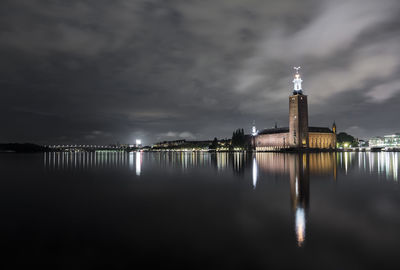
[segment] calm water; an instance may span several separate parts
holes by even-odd
[[[353,153],[289,154],[263,153],[252,154],[166,153],[47,153],[34,155],[0,154],[1,179],[0,184],[1,215],[0,234],[3,250],[1,263],[26,264],[55,264],[60,267],[77,269],[112,264],[117,268],[131,267],[164,269],[168,267],[191,269],[264,269],[268,268],[349,269],[400,269],[400,218],[399,153]]]

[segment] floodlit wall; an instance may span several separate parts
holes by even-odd
[[[255,137],[255,142],[256,150],[259,151],[270,151],[279,150],[283,148],[289,148],[289,133],[277,133],[275,134],[262,134]]]
[[[336,134],[332,133],[309,132],[309,147],[315,149],[335,149],[336,147]]]

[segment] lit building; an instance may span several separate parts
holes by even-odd
[[[374,147],[381,148],[379,147],[396,148],[400,148],[400,134],[398,133],[391,135],[386,135],[382,137],[374,137],[369,140],[369,146],[373,148]]]
[[[294,84],[293,93],[289,98],[289,127],[266,129],[260,131],[253,135],[253,148],[258,151],[277,151],[287,149],[336,149],[336,124],[334,123],[332,127],[332,130],[326,127],[310,127],[308,124],[308,110],[307,95],[303,95],[302,83],[303,81],[299,73],[300,67],[297,67],[293,82]]]
[[[140,139],[136,139],[136,147],[141,147],[142,145],[142,143]]]

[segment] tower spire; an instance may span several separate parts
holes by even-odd
[[[332,130],[336,135],[336,129],[337,129],[335,121],[335,119],[332,126]]]
[[[258,133],[255,122],[255,120],[253,120],[252,131],[252,136],[256,136]]]
[[[293,93],[294,95],[299,94],[303,94],[302,91],[302,84],[301,86],[303,79],[302,81],[301,77],[299,73],[300,68],[301,69],[300,65],[299,67],[294,67],[294,71],[295,69],[296,71],[293,82],[294,84],[294,88]]]

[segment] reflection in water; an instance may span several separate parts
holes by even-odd
[[[108,168],[118,168],[129,167],[134,170],[134,162],[135,157],[133,153],[119,152],[52,152],[48,153],[44,153],[44,166],[49,169],[75,169]]]
[[[294,214],[295,232],[298,246],[302,247],[306,239],[306,228],[309,202],[310,192],[309,183],[310,173],[315,175],[328,174],[333,174],[334,179],[336,179],[336,157],[334,153],[312,154],[288,154],[266,153],[257,153],[253,159],[252,168],[252,178],[253,188],[256,188],[257,180],[261,181],[263,178],[259,173],[259,169],[266,174],[265,180],[268,180],[270,174],[288,175],[290,183],[290,196],[292,208]]]
[[[253,158],[252,173],[253,187],[254,189],[256,188],[258,173],[258,171],[256,157]]]
[[[356,169],[360,172],[370,173],[368,174],[377,173],[380,178],[384,178],[388,180],[398,181],[399,163],[399,152],[361,152],[357,153],[353,152],[348,152],[344,153],[338,153],[338,162],[334,164],[339,166],[342,170],[343,168],[346,175],[350,171]]]
[[[393,177],[396,182],[398,179],[398,156],[396,152],[396,154],[392,153],[391,152],[392,156],[392,160],[393,172]]]
[[[228,164],[228,155],[227,155],[224,153],[216,153],[216,154],[212,156],[217,159],[216,160],[218,170],[223,170],[227,168]]]
[[[309,221],[310,179],[316,176],[323,176],[329,179],[336,180],[339,175],[356,173],[361,174],[377,174],[379,179],[398,181],[399,167],[399,153],[393,152],[383,152],[377,153],[363,152],[295,154],[273,153],[214,153],[192,152],[164,152],[148,153],[137,152],[133,153],[117,152],[82,152],[68,153],[52,152],[45,153],[43,163],[46,168],[57,170],[70,169],[111,168],[121,169],[125,167],[135,172],[136,176],[141,176],[143,172],[143,165],[169,170],[177,169],[185,171],[194,168],[210,169],[222,174],[229,171],[247,180],[254,190],[258,188],[271,179],[287,179],[290,184],[290,194],[291,208],[293,212],[296,240],[299,247],[303,247],[307,237],[306,225]]]
[[[134,154],[135,153],[131,152],[129,154],[129,167],[132,171],[134,168]]]
[[[261,180],[260,172],[268,174],[276,174],[277,175],[286,174],[291,170],[292,158],[293,154],[273,153],[264,153],[248,154],[239,152],[233,153],[176,152],[158,152],[154,153],[138,152],[133,153],[119,152],[50,152],[44,154],[43,163],[46,168],[57,169],[114,168],[119,168],[128,167],[138,175],[142,174],[143,167],[143,162],[155,164],[161,168],[179,168],[186,170],[193,168],[215,168],[221,172],[228,170],[232,171],[236,174],[244,176],[247,170],[251,167],[253,186]],[[350,173],[356,169],[358,173],[363,172],[370,174],[377,173],[380,179],[392,180],[397,182],[399,173],[399,153],[395,152],[380,152],[376,153],[370,152],[347,152],[343,153],[316,153],[308,154],[307,163],[310,175],[332,175],[336,179],[337,175]]]
[[[300,247],[302,247],[305,240],[305,225],[306,223],[305,212],[303,208],[300,207],[296,209],[295,223],[296,233],[298,245]]]
[[[295,214],[295,229],[297,241],[299,247],[303,246],[306,236],[306,221],[308,209],[309,199],[309,180],[310,170],[309,161],[310,159],[308,154],[296,154],[288,156],[289,164],[290,185],[292,208]],[[329,171],[329,165],[328,168]]]
[[[136,152],[136,175],[139,176],[140,176],[141,172],[142,157],[142,153],[140,152]]]
[[[310,193],[310,176],[327,175],[333,176],[333,180],[337,180],[338,170],[347,175],[357,169],[361,173],[372,174],[376,172],[380,178],[384,178],[388,180],[398,181],[399,161],[399,153],[393,152],[382,152],[378,153],[362,152],[357,153],[351,152],[343,153],[324,153],[302,154],[292,154],[256,153],[256,163],[253,159],[253,184],[256,175],[259,182],[271,178],[270,174],[289,175],[292,207],[294,213],[295,223],[295,230],[297,241],[299,247],[303,246],[306,239],[306,228],[308,217],[308,212]],[[265,178],[258,170],[258,169],[265,174]]]

